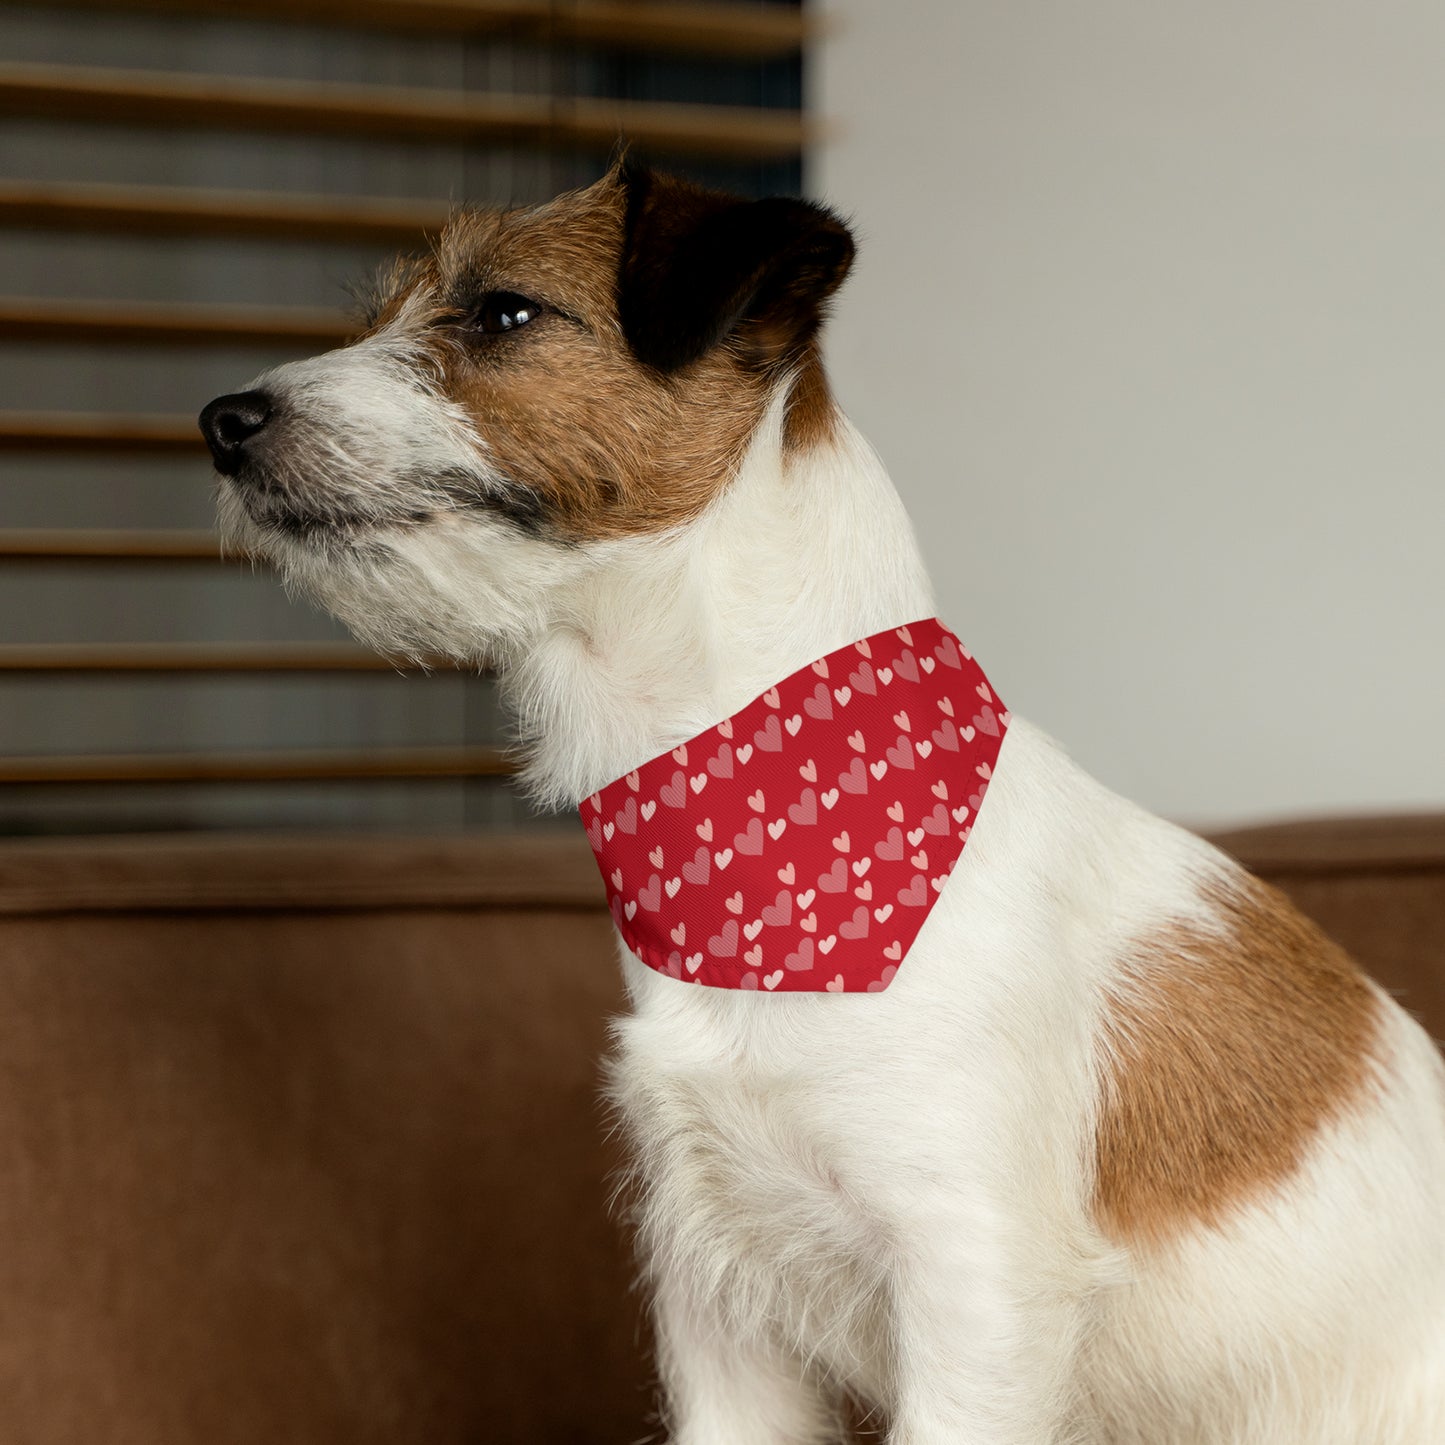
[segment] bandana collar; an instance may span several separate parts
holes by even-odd
[[[580,811],[606,887],[610,912],[625,942],[644,964],[675,979],[723,988],[789,992],[879,992],[891,982],[962,852],[988,787],[1010,717],[970,654],[935,618],[878,633],[829,654],[775,685],[728,719],[618,779],[584,801]]]

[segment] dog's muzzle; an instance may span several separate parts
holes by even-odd
[[[199,414],[199,425],[213,458],[216,470],[224,476],[232,477],[238,474],[247,461],[247,444],[268,426],[274,407],[272,398],[263,391],[249,391],[243,393],[224,395],[210,402]]]

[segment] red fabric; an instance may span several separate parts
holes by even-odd
[[[962,851],[998,757],[1009,717],[966,648],[934,618],[879,633],[829,654],[788,677],[725,721],[603,788],[582,804],[581,815],[605,882],[611,913],[625,942],[645,964],[672,977],[713,987],[816,992],[878,992],[889,985]]]

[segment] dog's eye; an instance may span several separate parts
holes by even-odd
[[[518,293],[502,291],[486,294],[473,314],[472,320],[477,329],[486,334],[498,334],[516,329],[535,319],[543,309],[540,304]]]

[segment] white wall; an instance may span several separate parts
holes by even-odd
[[[939,586],[942,616],[971,643],[1010,704],[1055,734],[1099,778],[1159,811],[1198,824],[1323,812],[1445,807],[1445,4],[1381,0],[993,0],[832,0],[835,29],[815,66],[812,103],[839,127],[809,175],[814,189],[854,218],[863,250],[831,325],[829,356],[839,397],[884,455],[915,519]]]

